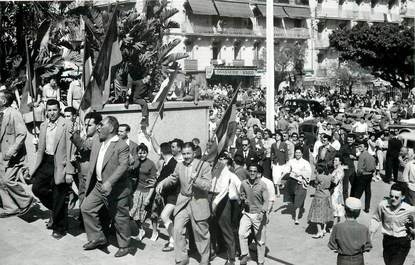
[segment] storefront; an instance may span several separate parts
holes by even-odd
[[[253,86],[255,87],[260,85],[261,74],[258,70],[256,66],[234,67],[236,66],[207,66],[206,69],[206,79],[208,84],[213,85],[221,83],[222,84],[230,84],[235,87],[239,85],[240,82],[242,82],[242,87],[248,87]]]

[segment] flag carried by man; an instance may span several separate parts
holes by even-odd
[[[33,49],[31,54],[30,52],[27,38],[25,43],[26,49],[26,83],[23,89],[22,94],[22,99],[19,106],[20,112],[24,114],[29,113],[32,109],[29,105],[33,104],[36,100],[37,94],[36,74],[34,70],[34,61],[40,56],[47,56],[50,28],[51,22],[45,19],[40,25],[37,33],[35,42],[33,44]]]
[[[241,82],[234,92],[232,99],[227,108],[215,132],[215,142],[211,143],[208,154],[205,155],[204,160],[208,161],[212,161],[216,162],[218,155],[228,147],[230,139],[232,139],[235,134],[236,128],[236,121],[235,123],[236,115],[236,103],[239,90],[241,87]]]
[[[170,73],[169,77],[161,84],[161,87],[159,91],[154,98],[152,102],[153,103],[157,103],[156,109],[159,114],[161,120],[162,118],[163,120],[164,104],[164,103],[167,97],[169,91],[173,83],[178,71],[178,66],[176,61],[173,65],[174,72]]]
[[[89,81],[87,84],[84,95],[82,99],[80,108],[84,111],[90,108],[93,110],[101,110],[109,98],[110,91],[111,75],[111,68],[122,62],[122,56],[118,40],[117,17],[117,6],[112,15],[108,29],[99,53]]]

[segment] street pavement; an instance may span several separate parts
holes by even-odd
[[[161,265],[174,264],[174,252],[165,253],[161,250],[167,239],[165,228],[160,228],[161,236],[156,242],[150,241],[151,232],[148,228],[146,238],[141,242],[133,241],[131,245],[137,248],[132,255],[117,259],[113,257],[117,249],[112,244],[105,250],[83,251],[82,246],[86,241],[86,235],[79,229],[79,225],[75,218],[78,213],[77,209],[70,211],[69,226],[69,234],[60,240],[56,240],[50,236],[52,231],[45,229],[45,224],[48,219],[48,213],[43,206],[37,205],[26,215],[22,217],[12,217],[0,220],[0,265],[109,265],[118,264]],[[271,217],[270,223],[267,228],[267,244],[269,251],[265,264],[306,265],[336,265],[336,255],[327,248],[329,233],[323,239],[314,239],[310,236],[317,230],[314,226],[310,226],[307,222],[307,215],[311,202],[314,189],[309,187],[305,207],[306,211],[298,226],[294,225],[292,217],[285,209],[282,197],[278,199],[274,207],[275,211]],[[358,221],[368,226],[370,217],[380,200],[389,193],[389,185],[382,182],[372,182],[372,202],[370,214],[363,213]],[[366,265],[383,265],[381,241],[382,237],[380,229],[374,239],[372,251],[365,254]],[[415,265],[415,248],[412,248],[404,265]],[[226,260],[218,256],[212,263],[212,265],[224,264]],[[190,264],[199,264],[195,259],[191,257]],[[253,260],[247,264],[256,264]]]

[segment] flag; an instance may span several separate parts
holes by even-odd
[[[177,64],[176,62],[173,66],[174,70],[175,68],[174,72],[169,75],[168,83],[163,87],[161,87],[159,91],[153,100],[152,103],[157,103],[156,111],[159,113],[160,119],[163,119],[164,103],[164,102],[173,83],[176,76],[178,69]]]
[[[85,110],[91,107],[92,110],[101,110],[109,98],[111,78],[111,71],[112,67],[117,65],[122,62],[122,55],[119,46],[117,28],[117,7],[113,14],[105,37],[97,58],[90,80],[87,85],[81,104],[80,109]]]
[[[235,132],[236,128],[236,124],[235,120],[236,116],[236,105],[237,97],[239,90],[241,86],[241,82],[236,90],[230,103],[215,132],[217,144],[217,155],[227,148],[229,140]]]
[[[37,100],[36,99],[37,94],[34,88],[36,84],[33,72],[33,65],[31,57],[29,53],[28,41],[27,38],[25,43],[26,49],[26,80],[25,85],[22,92],[22,97],[21,102],[19,108],[20,112],[23,114],[29,113],[31,111],[31,107],[28,105],[32,103]]]
[[[84,46],[83,67],[83,73],[82,77],[83,81],[84,89],[87,87],[91,77],[92,73],[92,69],[93,53],[91,45],[92,35],[92,31],[89,25],[85,23],[85,37]]]
[[[26,51],[26,82],[22,92],[22,97],[21,102],[19,108],[21,113],[25,114],[31,111],[31,107],[27,105],[36,101],[38,93],[37,94],[36,74],[33,67],[34,67],[33,61],[40,56],[47,56],[51,22],[48,20],[44,20],[40,25],[37,31],[36,39],[33,45],[32,55],[29,51],[28,42],[27,38],[25,43]]]

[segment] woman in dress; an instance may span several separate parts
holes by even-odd
[[[332,173],[330,174],[331,178],[331,182],[335,185],[332,191],[331,200],[333,209],[334,221],[334,225],[340,222],[341,217],[343,217],[345,213],[344,207],[343,192],[343,185],[344,169],[342,165],[341,159],[339,155],[334,156],[334,161],[333,163],[334,169]]]
[[[286,143],[282,142],[282,133],[280,132],[276,132],[275,136],[276,138],[276,142],[271,145],[271,152],[270,156],[273,163],[272,166],[272,172],[273,180],[276,190],[276,196],[279,197],[280,195],[280,190],[281,180],[285,171],[286,163],[288,162],[289,158],[288,152],[288,148]]]
[[[148,183],[155,183],[156,181],[157,170],[154,162],[147,158],[148,154],[148,148],[145,144],[141,143],[138,147],[138,157],[140,162],[139,169],[139,174],[137,182],[136,188],[133,194],[133,204],[130,210],[130,215],[137,224],[139,231],[138,235],[135,239],[141,241],[145,235],[145,231],[142,229],[142,225],[151,215],[152,207],[151,202],[154,191],[154,187],[153,187]],[[152,220],[153,233],[152,238],[158,234],[157,229],[157,220]]]
[[[267,128],[264,132],[264,137],[263,141],[264,153],[263,165],[264,171],[263,175],[267,178],[271,180],[272,180],[271,158],[271,146],[276,142],[274,138],[272,138],[272,134],[270,130],[268,129]]]
[[[333,210],[331,205],[330,196],[331,176],[324,173],[324,167],[318,165],[317,167],[316,186],[316,190],[311,205],[308,216],[308,221],[317,224],[317,228],[318,230],[317,234],[313,235],[313,238],[322,238],[325,234],[326,224],[333,220]]]

